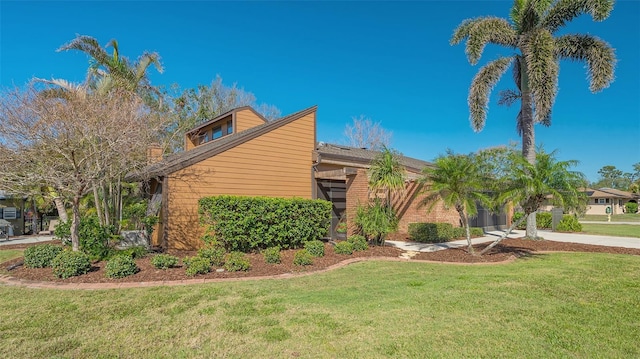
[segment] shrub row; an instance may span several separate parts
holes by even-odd
[[[281,248],[299,248],[306,242],[320,238],[326,235],[328,230],[332,203],[322,200],[311,200],[296,198],[291,199],[260,197],[230,196],[222,196],[206,197],[199,200],[199,211],[201,222],[208,227],[208,234],[202,239],[206,241],[215,240],[222,242],[227,250],[247,252],[277,246]]]
[[[575,215],[570,215],[568,214],[563,216],[562,220],[558,224],[556,230],[562,232],[582,232],[582,226]]]
[[[455,238],[466,238],[466,232],[464,227],[454,227],[449,223],[410,223],[408,227],[409,237],[412,241],[427,243],[432,243],[445,242]],[[484,235],[483,230],[480,228],[470,227],[470,233],[472,237]]]
[[[538,229],[552,229],[552,212],[536,212],[536,225]],[[522,212],[515,212],[512,218],[512,223],[514,223],[521,219],[525,214]],[[516,229],[522,230],[526,229],[526,221],[523,221]]]

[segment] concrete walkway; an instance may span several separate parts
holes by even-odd
[[[31,243],[36,243],[50,241],[56,238],[52,235],[37,235],[33,236],[25,236],[11,237],[8,239],[0,238],[0,247],[4,245],[26,244]]]
[[[538,235],[542,237],[546,240],[575,243],[630,248],[635,248],[640,249],[640,238],[622,237],[568,233],[561,233],[542,230],[538,230]],[[466,247],[467,243],[466,239],[442,243],[425,243],[394,241],[384,241],[388,244],[406,251],[421,252],[432,252],[452,248]],[[505,232],[494,231],[488,232],[486,236],[471,239],[473,244],[492,242]],[[526,231],[520,230],[516,230],[511,232],[508,238],[519,238],[524,237]]]
[[[618,225],[623,225],[621,224],[628,225],[640,225],[640,222],[618,222],[614,221],[610,222],[604,221],[585,221],[581,220],[578,222],[588,224],[599,224]]]

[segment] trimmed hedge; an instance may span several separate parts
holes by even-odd
[[[454,227],[453,230],[453,236],[452,238],[460,239],[461,238],[466,238],[466,231],[464,227]],[[484,232],[482,228],[476,227],[470,227],[470,234],[472,238],[475,237],[479,237],[484,236]]]
[[[281,262],[281,257],[280,248],[278,247],[271,247],[264,250],[263,255],[266,263],[275,264],[277,264]]]
[[[305,242],[318,239],[327,235],[328,232],[332,203],[324,200],[311,200],[296,198],[289,199],[281,198],[235,196],[224,195],[199,199],[199,211],[201,223],[207,226],[208,233],[202,240],[211,240],[212,237],[224,244],[226,250],[248,252],[278,246],[284,249],[301,247]]]
[[[183,258],[183,262],[185,266],[186,270],[185,271],[186,275],[190,276],[194,276],[198,274],[205,274],[211,272],[211,264],[209,259],[201,257],[195,256],[197,257],[187,257]]]
[[[536,212],[536,227],[539,229],[552,229],[552,212]],[[512,218],[512,223],[514,223],[524,216],[524,212],[515,212]],[[526,229],[526,221],[523,221],[516,229],[522,230]]]
[[[250,269],[250,260],[246,257],[245,253],[241,252],[233,251],[235,252],[228,253],[225,257],[225,261],[224,266],[225,270],[231,272],[242,271],[246,271]]]
[[[26,248],[24,251],[24,265],[29,268],[38,268],[51,267],[51,263],[54,258],[62,252],[63,248],[59,246],[51,244],[44,244],[42,245],[38,245]]]
[[[410,223],[408,227],[409,237],[412,241],[427,243],[432,243],[445,242],[450,240],[453,238],[454,230],[452,225],[448,223]]]
[[[368,249],[369,247],[367,241],[365,237],[361,235],[353,235],[347,238],[347,242],[351,243],[354,251],[363,251]]]
[[[124,254],[114,256],[114,257],[106,263],[105,268],[105,273],[106,277],[111,278],[123,278],[134,274],[139,271],[139,269],[136,264],[132,256]]]
[[[310,254],[315,257],[322,257],[325,255],[325,251],[324,244],[322,241],[318,240],[312,240],[314,241],[309,241],[304,244],[304,249],[306,249],[309,253]]]
[[[150,261],[153,266],[158,269],[168,269],[177,266],[179,261],[178,257],[166,254],[159,254],[152,257]]]
[[[293,263],[295,265],[303,266],[306,265],[312,265],[313,263],[313,257],[306,249],[302,249],[302,250],[297,251],[294,256]]]
[[[562,232],[581,232],[582,230],[582,225],[574,215],[564,215],[562,219],[558,224],[556,230]]]
[[[334,247],[334,252],[337,254],[341,254],[350,255],[354,252],[354,247],[353,243],[346,241],[342,241],[337,243],[336,243]]]

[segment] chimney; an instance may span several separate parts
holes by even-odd
[[[150,145],[149,145],[147,149],[147,160],[148,164],[152,164],[161,161],[163,158],[163,150],[162,148],[159,144],[155,143]]]

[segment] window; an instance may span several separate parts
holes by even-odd
[[[222,126],[216,126],[218,127],[214,127],[212,131],[212,140],[213,140],[217,139],[223,136],[222,130]]]
[[[200,136],[200,143],[198,144],[203,144],[209,141],[209,133],[208,131],[206,132]]]
[[[5,207],[3,211],[3,218],[6,219],[17,219],[17,209],[14,207]]]
[[[232,120],[228,120],[226,124],[226,134],[232,134],[233,132],[233,122]]]
[[[600,199],[596,199],[596,203],[599,204],[606,204],[604,203],[608,204],[609,203],[609,199],[599,198]]]

